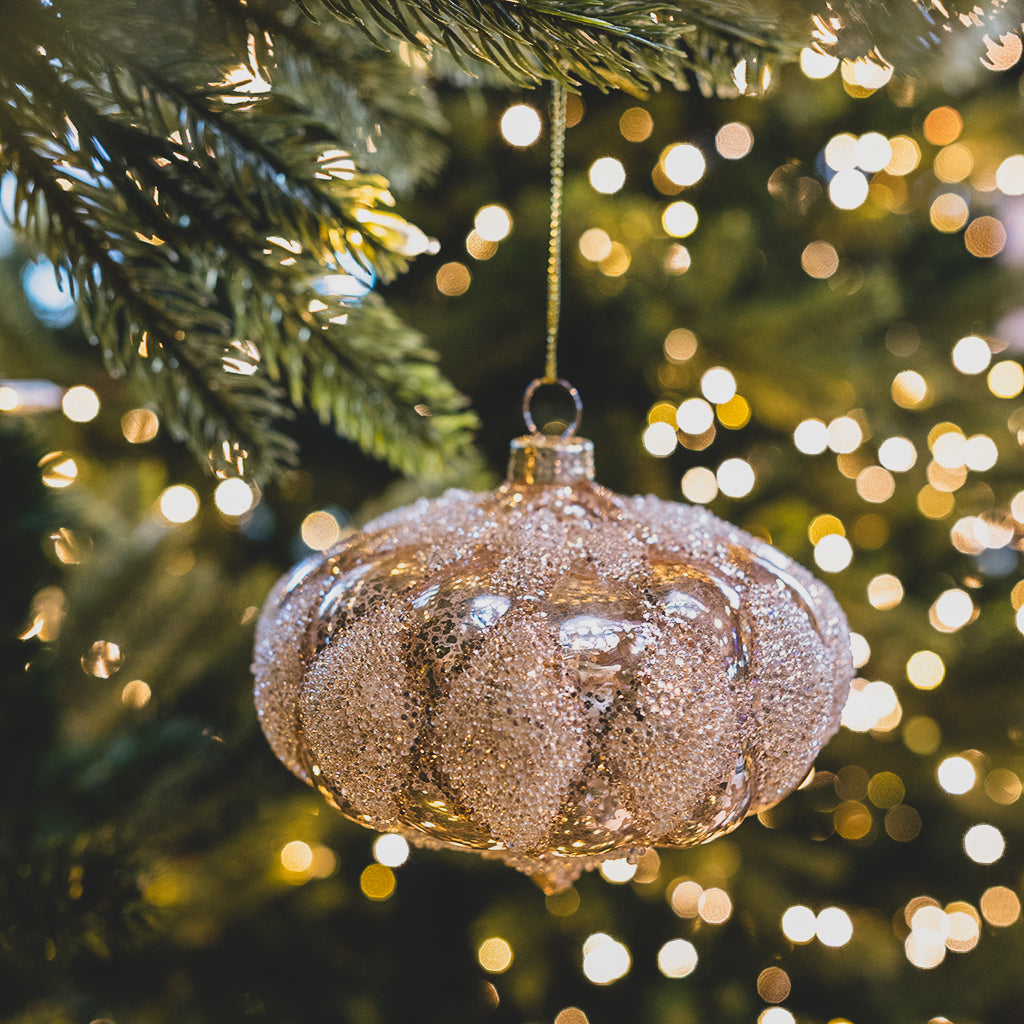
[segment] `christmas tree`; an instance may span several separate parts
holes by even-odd
[[[1010,1024],[1024,1017],[1022,889],[1024,455],[1021,289],[1024,141],[1019,8],[856,4],[440,3],[139,3],[17,0],[0,43],[0,201],[0,399],[3,541],[10,581],[2,599],[4,708],[0,1019],[6,1022],[319,1021],[701,1022]],[[550,78],[568,83],[560,369],[581,391],[601,482],[618,491],[702,503],[816,570],[848,611],[858,675],[839,730],[804,789],[710,845],[612,862],[551,897],[502,865],[454,853],[416,850],[348,823],[278,765],[251,710],[252,625],[275,578],[298,557],[326,548],[375,514],[446,486],[492,487],[517,433],[521,389],[543,370]]]

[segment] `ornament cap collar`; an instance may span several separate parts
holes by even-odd
[[[509,483],[532,485],[567,485],[594,481],[594,446],[590,440],[578,437],[566,438],[533,433],[513,439],[511,443],[507,478]]]

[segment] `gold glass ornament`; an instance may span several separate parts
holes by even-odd
[[[494,493],[451,492],[386,514],[329,551],[313,555],[279,581],[262,609],[255,648],[256,703],[262,727],[279,758],[351,820],[377,830],[399,832],[414,843],[481,852],[530,873],[548,893],[566,887],[584,867],[656,846],[687,847],[733,831],[746,815],[769,808],[803,781],[820,749],[837,729],[853,672],[846,620],[829,589],[770,545],[696,507],[649,497],[623,497],[594,484],[591,442],[532,433],[513,441],[507,481]]]

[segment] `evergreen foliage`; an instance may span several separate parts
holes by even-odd
[[[170,429],[216,469],[265,479],[294,461],[294,443],[278,426],[291,407],[306,408],[405,472],[426,471],[466,451],[473,418],[463,412],[464,401],[438,371],[433,354],[378,303],[363,311],[357,298],[377,277],[390,280],[428,240],[389,209],[394,200],[376,165],[396,166],[395,180],[406,191],[440,165],[438,108],[407,67],[336,28],[314,36],[297,11],[223,4],[212,11],[204,4],[43,4],[25,1],[12,10],[0,57],[0,168],[15,174],[11,219],[66,275],[79,295],[90,341],[99,346],[112,373],[129,376],[159,405]],[[147,50],[138,44],[147,35],[161,43]],[[432,415],[416,416],[413,405],[427,406]]]

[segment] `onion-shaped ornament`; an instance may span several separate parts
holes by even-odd
[[[280,580],[268,598],[257,628],[255,654],[256,704],[263,730],[278,757],[344,815],[369,828],[400,833],[416,844],[481,852],[528,873],[549,893],[567,887],[584,868],[654,846],[687,847],[727,834],[748,815],[771,807],[805,779],[818,752],[837,729],[853,672],[846,619],[829,589],[779,551],[698,507],[647,497],[621,497],[593,483],[593,447],[588,440],[532,434],[512,441],[508,479],[492,494],[455,490],[386,514],[325,553],[314,554]]]

